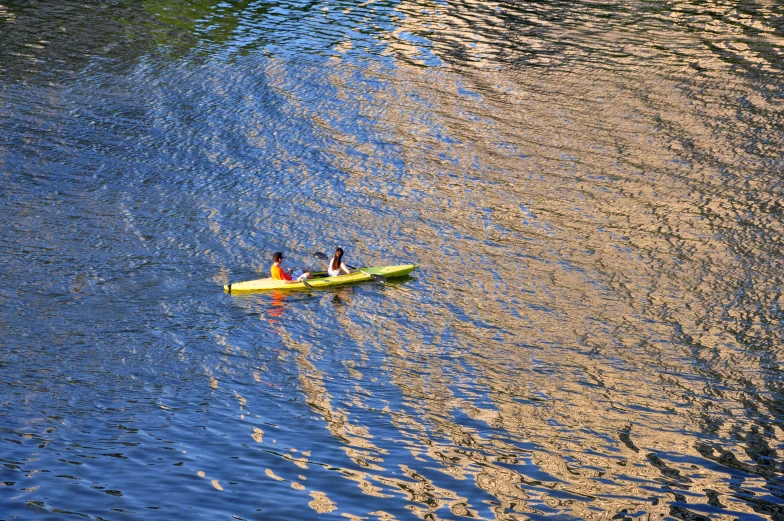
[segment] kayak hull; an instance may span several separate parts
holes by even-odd
[[[268,278],[246,281],[232,284],[224,285],[224,292],[233,294],[276,290],[277,291],[292,291],[309,289],[325,289],[336,286],[373,280],[371,274],[392,278],[401,277],[408,275],[420,266],[417,264],[406,264],[408,265],[376,266],[364,268],[359,268],[359,271],[333,277],[316,275],[313,279],[307,279],[310,288],[301,282],[288,284],[284,281]]]

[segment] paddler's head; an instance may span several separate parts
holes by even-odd
[[[342,248],[341,247],[337,247],[335,251],[335,254],[332,261],[330,268],[334,270],[340,268],[341,263],[344,252]]]
[[[282,252],[275,252],[273,255],[273,262],[275,263],[279,263],[283,260],[283,256]]]

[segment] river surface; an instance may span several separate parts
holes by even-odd
[[[506,1],[484,0],[252,1],[118,0],[98,2],[0,1],[0,520],[357,520],[784,519],[784,7],[778,1]],[[272,252],[284,251],[289,267],[323,268],[312,254],[342,246],[351,265],[421,264],[410,278],[325,291],[228,295],[223,284],[267,276]]]

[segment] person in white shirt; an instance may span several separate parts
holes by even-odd
[[[338,247],[335,251],[335,253],[333,257],[330,261],[327,271],[330,276],[337,276],[343,273],[348,274],[350,273],[350,269],[347,266],[342,260],[344,252],[342,248]]]

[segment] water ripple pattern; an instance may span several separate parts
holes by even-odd
[[[782,377],[784,218],[784,8],[776,1],[630,2],[368,0],[364,2],[123,0],[0,2],[0,440],[0,520],[214,519],[489,520],[589,519],[776,520],[784,518],[784,381]],[[322,291],[227,295],[222,285],[267,276],[272,252],[283,250],[290,267],[322,268],[311,253],[340,246],[356,265],[419,263],[412,277]]]

